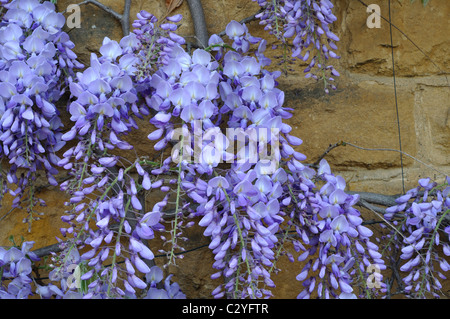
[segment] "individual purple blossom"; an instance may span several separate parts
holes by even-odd
[[[167,276],[164,282],[164,288],[157,288],[157,284],[161,282],[163,278],[163,273],[161,269],[157,266],[153,266],[150,271],[146,276],[146,281],[150,284],[150,288],[148,289],[146,297],[143,299],[186,299],[186,295],[181,291],[179,285],[176,283],[170,283],[172,275]]]

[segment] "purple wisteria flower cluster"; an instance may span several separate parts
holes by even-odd
[[[115,150],[130,150],[134,146],[122,139],[124,135],[137,128],[135,117],[141,117],[148,115],[147,106],[139,100],[137,88],[140,84],[139,66],[142,62],[140,52],[144,49],[141,40],[147,40],[137,29],[117,42],[105,37],[100,52],[101,56],[91,55],[90,67],[77,74],[70,86],[72,102],[68,109],[75,125],[61,137],[65,141],[79,140],[77,144],[66,151],[58,164],[68,171],[74,177],[61,184],[61,189],[71,195],[70,201],[66,204],[71,207],[62,218],[69,226],[61,229],[63,235],[70,238],[53,272],[53,278],[61,278],[60,286],[67,291],[73,291],[74,286],[67,286],[67,269],[71,264],[84,265],[81,280],[88,281],[88,289],[83,293],[83,298],[135,298],[148,289],[149,283],[142,279],[144,275],[149,274],[154,262],[154,255],[147,242],[154,237],[154,231],[161,231],[165,227],[161,224],[162,210],[167,204],[168,195],[153,206],[152,211],[144,212],[145,204],[140,196],[141,192],[157,189],[167,192],[168,187],[163,184],[163,180],[152,177],[149,172],[161,166],[144,158],[138,158],[132,163],[119,155]],[[178,294],[176,287],[169,284],[170,279],[165,283],[168,296],[172,297]],[[137,26],[144,17],[150,18],[149,13],[141,12],[133,25]],[[77,251],[85,246],[87,251],[80,255]],[[148,63],[157,63],[152,58]],[[103,265],[109,260],[109,266]],[[134,174],[140,177],[137,181]],[[145,29],[146,34],[151,29]]]
[[[380,285],[376,288],[381,292],[385,292],[386,286],[382,281],[380,271],[386,269],[378,246],[370,240],[374,233],[364,225],[359,211],[353,207],[359,201],[359,195],[349,195],[345,193],[346,184],[344,179],[331,173],[330,167],[326,161],[322,160],[316,173],[312,168],[305,168],[297,170],[298,178],[292,185],[292,193],[296,195],[294,209],[290,216],[299,220],[294,226],[298,235],[302,240],[294,240],[294,247],[300,254],[298,261],[308,261],[297,277],[304,287],[298,298],[309,298],[315,295],[320,298],[340,298],[344,299],[369,297],[379,292],[371,288],[369,277],[372,273],[366,269],[378,269],[377,277],[373,279]]]
[[[332,10],[334,6],[329,0],[306,0],[302,1],[284,0],[276,0],[272,1],[262,0],[252,0],[258,2],[263,11],[255,16],[261,20],[260,24],[265,25],[265,30],[274,35],[281,41],[284,46],[289,42],[292,48],[291,57],[310,63],[304,70],[307,78],[312,78],[323,83],[325,91],[328,94],[330,89],[336,90],[336,86],[332,83],[335,77],[339,76],[339,72],[327,61],[331,58],[336,59],[341,57],[336,53],[337,49],[336,43],[340,40],[330,29],[330,25],[337,19]],[[285,63],[289,59],[286,55],[283,59]]]
[[[7,250],[1,247],[0,248],[0,299],[25,299],[32,295],[33,295],[31,283],[32,283],[32,279],[31,275],[32,269],[32,261],[37,261],[40,259],[32,252],[30,250],[34,244],[34,242],[23,242],[20,249],[13,246]]]
[[[273,275],[279,271],[277,263],[282,254],[303,264],[296,277],[303,287],[297,298],[373,298],[389,290],[381,273],[386,267],[382,250],[355,207],[361,198],[347,193],[345,179],[333,174],[324,158],[316,168],[303,163],[307,157],[296,149],[304,142],[292,134],[292,127],[286,123],[293,111],[284,106],[284,92],[278,88],[279,71],[268,71],[271,60],[265,56],[267,41],[251,35],[246,25],[232,20],[226,27],[224,38],[212,34],[206,48],[187,51],[184,47],[185,39],[175,33],[182,17],[176,14],[161,21],[145,10],[138,13],[133,32],[118,41],[105,38],[99,50],[100,56],[92,53],[89,66],[81,72],[72,71],[81,67],[72,51],[73,44],[61,29],[64,20],[51,3],[34,0],[15,0],[8,4],[0,25],[0,97],[2,155],[7,156],[13,166],[6,180],[19,186],[12,194],[20,197],[38,168],[45,168],[52,185],[58,167],[65,170],[69,178],[58,186],[70,197],[61,218],[66,224],[61,230],[58,253],[51,253],[49,283],[33,282],[32,264],[39,259],[31,252],[32,242],[25,242],[21,248],[0,249],[0,298],[27,298],[35,294],[45,299],[92,298],[186,298],[180,287],[165,270],[183,256],[184,229],[198,223],[203,229],[214,259],[212,279],[220,281],[211,293],[214,298],[270,298],[275,284]],[[449,182],[439,187],[428,179],[421,179],[417,187],[396,200],[398,205],[388,208],[386,218],[399,227],[387,238],[402,251],[405,291],[415,297],[441,289],[438,277],[446,279],[437,267],[446,272],[450,266],[436,251],[440,244],[445,255],[450,256],[450,245],[441,235],[450,236],[447,215],[450,211]],[[336,58],[336,37],[328,27],[335,19],[329,0],[283,1],[257,1],[265,10],[258,16],[268,29],[284,42],[293,37],[293,57],[309,61],[310,50],[318,51],[305,72],[324,82],[326,90],[333,87],[327,74],[339,75],[333,67],[323,65],[330,58]],[[147,135],[162,158],[157,163],[148,156],[129,159],[121,155],[134,147],[124,136],[138,129],[136,118],[148,118],[155,129]],[[70,113],[72,126],[63,133],[56,104],[67,86],[70,92],[70,101],[63,111]],[[157,256],[152,241],[158,232],[164,245]],[[149,210],[144,195],[157,191],[153,205]],[[15,173],[21,167],[33,173],[18,179]],[[161,269],[155,262],[156,256],[167,258]],[[298,254],[297,259],[285,247],[290,242]],[[310,73],[316,66],[322,75]],[[61,159],[54,153],[59,150],[63,153]]]
[[[56,13],[54,5],[50,2],[41,3],[36,0],[16,0],[2,6],[6,10],[0,23],[0,138],[1,144],[0,157],[8,159],[10,166],[6,181],[10,184],[16,184],[17,188],[8,190],[14,198],[13,207],[26,203],[29,215],[26,219],[30,224],[33,219],[33,206],[44,203],[35,197],[33,186],[38,170],[44,170],[50,184],[57,185],[54,175],[58,173],[56,166],[59,159],[55,153],[65,144],[62,137],[60,113],[55,104],[64,93],[74,74],[73,70],[82,67],[72,50],[74,46],[66,32],[62,31],[65,20],[61,13]],[[23,199],[26,190],[28,190],[27,198]]]
[[[143,80],[150,76],[160,68],[168,63],[168,56],[171,52],[173,47],[177,44],[182,45],[186,43],[184,38],[175,33],[178,27],[177,23],[181,21],[182,17],[180,14],[166,17],[165,20],[158,24],[158,19],[152,14],[142,9],[137,15],[138,19],[133,22],[132,26],[134,27],[133,34],[136,35],[137,44],[135,50],[135,55],[140,59],[136,66],[137,67],[136,78]]]
[[[233,20],[225,30],[231,45],[216,35],[211,36],[208,48],[195,50],[191,56],[178,46],[171,51],[169,62],[152,76],[150,82],[154,93],[148,101],[149,107],[157,112],[150,122],[157,128],[148,138],[159,141],[154,145],[157,150],[165,148],[170,141],[178,141],[172,153],[158,173],[168,172],[171,163],[177,164],[182,190],[196,205],[178,202],[180,188],[177,192],[177,210],[186,211],[201,218],[199,225],[205,227],[204,235],[211,237],[210,248],[215,256],[214,268],[218,270],[211,278],[225,280],[212,292],[214,297],[251,298],[269,297],[274,283],[271,276],[285,240],[282,223],[287,219],[290,225],[296,225],[296,231],[311,248],[307,249],[297,240],[296,247],[303,249],[302,260],[320,250],[322,256],[314,263],[312,272],[320,269],[317,279],[312,275],[306,280],[311,263],[298,277],[307,288],[298,297],[308,297],[317,284],[320,297],[353,297],[351,284],[368,279],[366,275],[354,276],[372,264],[384,269],[377,246],[368,240],[373,233],[364,226],[357,210],[352,207],[359,199],[355,196],[345,195],[343,179],[332,175],[325,161],[317,174],[301,163],[306,157],[292,148],[301,144],[301,139],[289,134],[292,128],[282,121],[292,116],[289,109],[283,107],[284,93],[276,87],[279,72],[269,72],[263,68],[271,63],[264,55],[266,41],[251,36],[246,27]],[[316,190],[313,177],[328,182],[320,190]],[[252,57],[249,52],[252,45],[258,46]],[[227,125],[226,134],[220,127]]]
[[[450,176],[443,185],[438,185],[429,178],[420,179],[417,187],[410,190],[396,200],[397,205],[388,208],[385,215],[386,219],[392,222],[395,227],[388,236],[389,244],[401,251],[400,258],[402,262],[399,270],[407,274],[403,278],[403,289],[406,295],[413,298],[426,298],[428,294],[435,298],[439,298],[442,287],[441,280],[447,279],[443,272],[450,271],[450,265],[444,256],[450,256],[450,227],[449,223],[450,205]]]

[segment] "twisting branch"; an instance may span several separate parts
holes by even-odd
[[[64,242],[61,242],[37,249],[32,251],[36,256],[40,258],[52,254],[50,253],[54,253],[61,252],[62,250],[61,246],[64,245]]]
[[[131,0],[125,0],[123,14],[120,14],[111,8],[96,0],[86,0],[82,2],[77,5],[90,4],[92,4],[98,7],[106,12],[119,21],[122,27],[123,35],[125,36],[129,34],[130,30],[130,18]]]
[[[189,7],[191,15],[193,21],[195,36],[197,40],[199,47],[204,48],[208,46],[209,35],[206,24],[202,5],[200,0],[187,0]]]
[[[364,192],[347,191],[345,192],[351,195],[357,194],[360,196],[360,200],[369,203],[382,206],[389,207],[397,205],[395,201],[395,199],[401,195],[396,196],[394,195],[385,195],[376,193]]]

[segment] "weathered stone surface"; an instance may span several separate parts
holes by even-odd
[[[419,0],[412,4],[407,1],[396,1],[391,4],[391,22],[416,44],[412,43],[394,27],[392,32],[393,36],[394,56],[397,76],[412,76],[434,74],[439,74],[448,69],[450,62],[448,51],[450,44],[448,36],[449,27],[448,20],[450,10],[447,1],[429,1],[427,6],[423,7]],[[358,1],[338,1],[337,8],[338,25],[337,32],[341,39],[339,52],[342,56],[341,64],[348,71],[377,75],[392,75],[392,62],[389,23],[381,18],[381,28],[368,28],[366,22],[369,15],[366,11],[366,7]],[[365,3],[369,4],[376,4],[380,6],[382,16],[389,20],[388,2],[377,0]],[[420,52],[415,45],[419,47],[427,56]]]
[[[43,213],[39,220],[32,222],[31,232],[28,232],[28,224],[21,221],[28,216],[26,209],[15,209],[11,211],[11,196],[8,194],[4,197],[0,211],[1,218],[9,212],[11,212],[0,221],[0,246],[10,246],[11,244],[8,238],[13,235],[16,243],[21,243],[21,235],[27,241],[35,241],[34,248],[41,248],[56,243],[56,237],[62,238],[60,227],[67,227],[67,224],[63,223],[60,218],[65,210],[64,203],[70,198],[51,186],[51,188],[43,189],[36,193],[36,196],[45,200],[47,205],[46,207],[35,207],[34,212]],[[36,214],[32,216],[38,216]]]
[[[423,158],[426,162],[449,166],[450,162],[449,149],[450,151],[450,93],[448,88],[442,87],[419,86],[419,88],[415,91],[416,101],[414,110],[416,121],[415,121],[418,133],[417,137],[418,145],[418,157]]]
[[[327,96],[323,94],[322,88],[312,87],[306,87],[298,88],[294,85],[286,89],[286,105],[294,109],[292,118],[287,121],[293,128],[293,133],[303,139],[304,143],[298,148],[310,159],[307,161],[314,162],[331,145],[342,141],[351,143],[366,148],[382,148],[399,149],[397,119],[393,87],[378,84],[372,80],[358,83],[350,83]],[[369,152],[347,146],[337,148],[328,154],[327,159],[337,169],[353,168],[357,166],[370,169],[396,167],[400,165],[399,154],[394,152],[373,151]],[[404,151],[412,154],[416,152],[415,140],[416,136],[414,125],[414,97],[408,89],[403,89],[397,91],[398,99],[399,115],[401,122],[401,129],[402,143]],[[405,159],[404,165],[411,165],[411,159]]]

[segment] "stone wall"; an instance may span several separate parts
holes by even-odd
[[[294,109],[294,115],[288,122],[293,128],[293,133],[303,139],[304,143],[298,149],[308,156],[308,162],[313,162],[332,144],[343,141],[367,148],[399,149],[399,141],[393,81],[389,23],[381,21],[381,28],[368,29],[366,8],[357,0],[335,0],[337,21],[334,28],[340,39],[338,52],[342,57],[335,66],[342,76],[337,79],[338,89],[326,96],[321,87],[303,78],[302,65],[297,65],[294,72],[280,78],[280,88],[286,92],[286,105]],[[393,28],[393,38],[399,119],[403,151],[419,160],[403,155],[403,166],[406,189],[414,187],[418,178],[429,176],[440,181],[444,178],[435,170],[450,174],[450,101],[448,75],[450,62],[450,44],[448,20],[450,13],[450,3],[446,0],[431,0],[425,8],[417,1],[411,5],[409,0],[392,1],[392,20],[423,52],[397,30]],[[348,145],[333,149],[326,157],[335,173],[345,176],[349,190],[379,192],[385,194],[397,194],[402,192],[402,178],[399,153],[391,151],[371,151],[358,149]],[[7,239],[10,235],[36,241],[36,248],[56,243],[55,236],[60,237],[59,228],[63,226],[60,218],[66,196],[53,187],[40,189],[40,194],[47,202],[42,220],[35,222],[30,233],[22,222],[25,213],[15,209],[0,222],[0,245],[10,245]],[[105,12],[93,5],[83,5],[81,13],[81,28],[69,30],[71,38],[76,45],[75,51],[83,64],[88,65],[90,53],[98,50],[105,35],[117,41],[123,36],[120,24]],[[175,278],[191,298],[209,298],[211,290],[219,283],[210,281],[212,256],[207,247],[185,255],[174,272]],[[249,0],[202,0],[209,34],[221,32],[230,20],[241,20],[258,11],[258,4]],[[275,295],[279,298],[296,298],[300,285],[294,278],[302,267],[282,259],[279,265],[283,270],[275,278],[277,285]],[[131,133],[128,139],[134,142],[138,154],[143,155],[152,153],[152,143],[145,138],[152,129],[146,121],[140,121],[141,131]],[[159,17],[165,15],[165,0],[150,1],[132,0],[131,22],[139,10],[144,9]],[[173,12],[183,14],[185,19],[179,33],[194,42],[194,34],[188,6],[185,2]],[[187,235],[190,239],[185,246],[188,250],[208,242],[202,235],[202,230],[194,227]],[[251,34],[267,38],[270,45],[276,41],[266,33],[256,20],[248,24]],[[122,0],[103,0],[102,2],[121,14],[123,8]],[[388,17],[387,1],[369,0],[381,6],[381,15]],[[64,11],[69,4],[79,2],[71,0],[58,0],[58,11]],[[10,209],[10,198],[6,195],[0,215],[5,215]],[[280,53],[270,52],[271,57]]]

